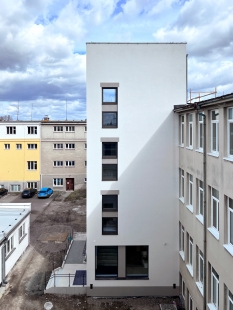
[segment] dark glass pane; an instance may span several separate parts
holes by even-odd
[[[115,142],[103,142],[103,157],[108,157],[117,158],[117,143]]]
[[[217,203],[214,199],[213,202],[213,226],[217,229],[218,229],[217,216]]]
[[[117,127],[117,113],[115,112],[103,112],[103,127]]]
[[[229,140],[230,144],[229,147],[230,155],[233,155],[233,123],[230,123],[229,126],[229,136],[230,142]]]
[[[233,244],[233,212],[229,212],[229,218],[230,216],[229,221],[230,229],[229,227],[230,231],[230,243]]]
[[[102,233],[105,234],[117,234],[117,226],[118,218],[102,218]]]
[[[117,164],[104,164],[102,165],[103,167],[103,178],[101,179],[106,180],[117,180]]]
[[[126,276],[129,277],[148,277],[148,246],[126,246]]]
[[[117,103],[117,89],[115,88],[103,88],[103,103]]]
[[[214,151],[217,151],[217,124],[215,123],[213,123],[213,128],[212,126],[213,130],[212,128],[213,132],[212,139],[213,139],[212,144],[213,142],[212,146],[212,150]]]
[[[116,246],[97,246],[96,249],[96,277],[117,277],[118,273],[118,247]]]
[[[118,206],[118,195],[103,195],[102,198],[102,205],[103,209],[110,209],[111,211],[113,210],[117,210]]]

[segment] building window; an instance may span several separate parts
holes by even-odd
[[[27,182],[27,186],[28,188],[32,188],[37,189],[37,182]]]
[[[211,304],[217,309],[219,309],[219,277],[217,273],[216,272],[212,266],[211,271]]]
[[[22,223],[24,224],[20,226],[19,229],[19,241],[25,234],[25,223]]]
[[[84,149],[87,149],[87,143],[84,144]]]
[[[54,178],[53,181],[53,186],[63,186],[63,179],[61,178]]]
[[[180,169],[180,183],[179,181],[180,186],[179,190],[180,194],[181,195],[179,195],[183,202],[184,202],[184,170],[182,169]]]
[[[204,197],[203,186],[203,182],[200,180],[198,180],[198,214],[203,217],[204,215]]]
[[[95,257],[96,261],[95,266],[95,275],[96,279],[103,278],[117,278],[118,274],[118,247],[116,246],[96,246],[95,249]]]
[[[182,295],[185,301],[185,283],[183,279],[183,277],[181,281],[182,285],[182,289],[181,287],[182,291]]]
[[[149,255],[148,250],[148,246],[126,246],[126,277],[134,278],[147,277],[148,277],[148,259]]]
[[[216,189],[212,188],[211,203],[211,226],[217,230],[218,232],[219,230],[219,193]]]
[[[9,126],[11,127],[6,127],[7,129],[7,134],[16,134],[16,127],[14,126]]]
[[[216,153],[218,153],[219,149],[219,117],[218,110],[215,110],[211,111],[211,152]]]
[[[233,310],[233,295],[230,290],[226,290],[228,291],[227,302],[227,310]]]
[[[28,134],[37,134],[37,126],[28,126]]]
[[[102,167],[102,180],[105,181],[116,181],[117,179],[117,164],[103,164]]]
[[[102,88],[102,104],[117,104],[117,88]]]
[[[63,161],[54,161],[53,164],[54,167],[63,167]]]
[[[65,161],[65,166],[68,167],[74,167],[75,165],[75,161]]]
[[[117,158],[117,142],[103,142],[102,145],[102,158]]]
[[[179,246],[180,254],[182,254],[182,258],[184,259],[184,236],[185,232],[184,227],[180,222],[179,225],[179,230],[180,234],[178,235],[180,235],[179,242]]]
[[[189,241],[188,252],[188,264],[191,266],[193,266],[193,240],[189,235],[188,243]]]
[[[188,204],[189,206],[193,206],[193,176],[190,174],[188,174]]]
[[[198,260],[197,264],[198,268],[197,273],[198,277],[198,281],[201,286],[201,288],[203,288],[204,278],[204,257],[202,251],[198,248],[197,247],[198,257],[197,255]]]
[[[20,192],[20,185],[14,184],[13,184],[9,187],[11,188],[11,192]]]
[[[118,233],[118,218],[116,217],[103,217],[102,220],[102,234],[105,235],[117,235]]]
[[[193,114],[189,114],[188,117],[188,144],[189,148],[193,148]]]
[[[27,161],[28,170],[37,170],[37,161]]]
[[[27,144],[29,150],[30,149],[37,149],[37,144]]]
[[[63,132],[63,126],[54,126],[54,132]]]
[[[203,123],[203,117],[204,119],[203,115],[200,115],[199,113],[198,118],[198,146],[199,150],[203,151],[204,141]]]
[[[84,183],[88,182],[87,181],[87,178],[84,178]]]
[[[229,108],[228,111],[228,156],[233,157],[233,108]]]
[[[10,148],[10,144],[4,144],[4,148],[5,150],[9,150]]]
[[[117,112],[102,112],[102,127],[105,128],[117,128]]]
[[[66,144],[66,149],[75,149],[75,144],[73,143],[66,143],[65,146]]]
[[[189,292],[189,300],[188,303],[189,303],[188,307],[189,305],[188,310],[194,310],[193,301],[193,299],[191,295],[190,294]]]
[[[102,195],[102,211],[117,211],[118,209],[118,195]]]
[[[53,148],[56,149],[63,149],[63,144],[55,143],[54,145],[53,143]]]
[[[228,244],[232,245],[233,247],[233,200],[230,198],[228,198]]]
[[[66,132],[74,132],[75,130],[75,126],[66,126],[65,129],[66,127]]]
[[[87,161],[84,161],[84,166],[87,167]]]
[[[16,148],[17,150],[21,150],[22,148],[22,144],[16,144]]]
[[[181,115],[180,118],[180,145],[183,146],[184,146],[184,115]]]
[[[84,132],[87,132],[87,126],[84,127]]]
[[[5,252],[6,256],[13,250],[14,246],[14,236],[13,236],[7,240],[6,245],[6,254]]]

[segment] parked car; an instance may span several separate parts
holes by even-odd
[[[21,193],[22,198],[30,198],[34,196],[36,194],[37,190],[33,188],[27,188],[23,190],[22,195]]]
[[[2,196],[7,195],[8,191],[8,190],[4,188],[0,188],[0,196]]]
[[[53,190],[50,188],[44,187],[43,189],[42,187],[38,193],[38,198],[46,198],[50,197],[53,193]]]

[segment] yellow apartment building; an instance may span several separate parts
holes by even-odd
[[[40,160],[40,141],[41,129],[40,122],[24,122],[20,121],[10,122],[0,121],[0,157],[1,161],[0,174],[0,187],[5,187],[11,192],[18,192],[28,187],[33,188],[39,188],[40,178],[40,169],[41,165]]]

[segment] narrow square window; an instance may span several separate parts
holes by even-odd
[[[28,149],[32,150],[33,149],[37,149],[37,144],[27,144],[28,148]]]
[[[95,275],[96,279],[103,278],[117,278],[118,274],[118,247],[116,246],[96,246],[95,249],[95,260],[96,258],[95,267]]]
[[[184,170],[182,169],[180,169],[180,183],[179,181],[180,187],[180,198],[183,199],[184,199]]]
[[[14,126],[8,126],[6,127],[7,131],[7,134],[16,134],[16,127]]]
[[[87,149],[87,143],[84,144],[84,149]]]
[[[218,153],[219,149],[219,115],[218,110],[215,110],[211,111],[211,152],[216,153]]]
[[[212,188],[211,203],[211,221],[212,227],[214,227],[218,232],[219,230],[219,193],[216,189]]]
[[[203,117],[204,119],[203,115],[200,115],[199,113],[198,118],[198,146],[199,150],[203,151],[204,136],[203,129]]]
[[[118,218],[116,217],[103,217],[102,220],[102,234],[105,235],[117,235],[118,233]]]
[[[117,128],[117,112],[102,112],[102,127],[105,128]]]
[[[84,161],[84,166],[87,167],[87,161]]]
[[[149,270],[148,265],[148,261],[149,255],[148,246],[126,246],[126,277],[131,278],[135,278],[148,277],[148,272]]]
[[[217,273],[216,272],[212,266],[211,271],[211,303],[216,307],[214,308],[219,309],[219,277]]]
[[[6,254],[5,252],[6,256],[13,250],[14,246],[14,236],[13,236],[7,240],[5,250],[6,248]]]
[[[181,115],[180,118],[180,145],[183,146],[184,146],[184,115]]]
[[[184,255],[184,236],[185,232],[184,227],[180,222],[179,225],[179,230],[180,234],[179,241],[179,248],[180,252],[183,252],[182,254]],[[184,257],[183,258],[184,260]]]
[[[189,179],[188,184],[188,203],[191,207],[193,204],[193,176],[190,174],[188,174],[188,181]]]
[[[228,198],[228,243],[232,245],[233,247],[233,200],[230,198]]]
[[[74,132],[75,130],[75,126],[66,126],[65,129],[66,127],[66,132]]]
[[[28,134],[37,134],[37,126],[28,126]]]
[[[66,143],[66,149],[75,149],[75,144],[73,143]]]
[[[193,298],[192,297],[189,292],[189,308],[187,309],[191,310],[194,310],[193,302]]]
[[[105,181],[116,181],[117,179],[117,164],[103,164],[102,167],[102,180]]]
[[[182,295],[185,301],[185,283],[182,277]]]
[[[63,132],[63,126],[54,126],[54,132]]]
[[[198,280],[201,284],[203,287],[204,279],[203,281],[204,277],[204,257],[202,252],[199,248],[198,250]]]
[[[66,168],[67,167],[74,167],[75,165],[75,161],[65,161]]]
[[[189,114],[188,117],[188,140],[189,148],[193,148],[193,114]]]
[[[21,150],[22,148],[22,144],[16,144],[16,148],[17,150]]]
[[[103,142],[102,145],[102,158],[117,158],[117,142]]]
[[[10,144],[4,144],[4,149],[6,150],[10,150]]]
[[[229,108],[228,111],[228,156],[233,157],[233,108]]]
[[[55,143],[53,146],[54,149],[63,149],[63,144],[59,143]]]
[[[25,223],[22,223],[24,224],[20,226],[19,231],[19,240],[22,239],[22,238],[25,234]]]
[[[227,310],[233,310],[233,295],[229,289],[228,291],[228,295],[227,298],[228,296],[227,300],[228,298],[227,303],[227,307],[228,305]]]
[[[188,258],[188,262],[190,266],[193,266],[193,240],[189,235],[189,249]]]
[[[37,170],[37,161],[29,161],[27,162],[28,168],[28,170]]]
[[[27,187],[30,188],[37,189],[37,182],[27,182]]]
[[[54,161],[53,166],[56,167],[63,167],[63,161]]]
[[[117,104],[117,88],[102,88],[102,104]]]
[[[105,211],[117,211],[118,209],[118,195],[102,195],[102,210]]]
[[[204,216],[204,199],[203,182],[200,180],[198,180],[198,214],[202,216]]]

